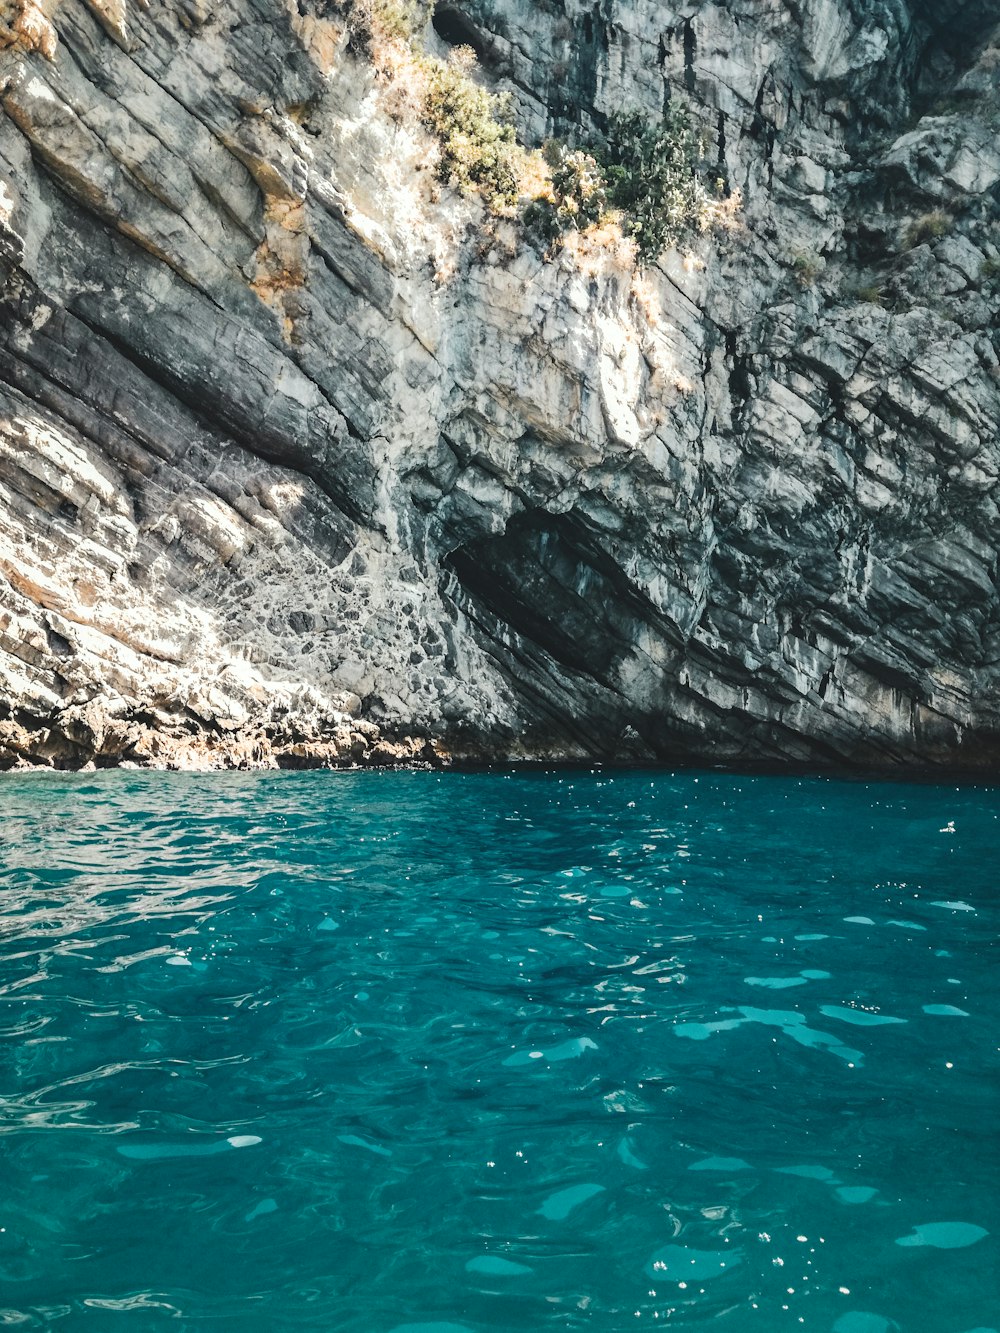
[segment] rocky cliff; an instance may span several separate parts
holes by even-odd
[[[547,256],[520,224],[435,181],[432,144],[395,78],[351,39],[349,5],[300,0],[0,0],[0,763],[257,765],[512,757],[991,768],[1000,758],[1000,612],[997,541],[1000,464],[1000,16],[991,0],[446,0],[426,29],[429,46],[473,45],[485,80],[512,93],[522,140],[584,140],[623,107],[658,116],[671,98],[690,104],[720,180],[743,197],[739,228],[697,238],[640,272],[626,247],[583,243]]]

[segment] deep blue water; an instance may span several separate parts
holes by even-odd
[[[731,1333],[807,1328],[825,1333],[965,1333],[1000,1328],[1000,986],[995,947],[1000,910],[1000,790],[691,774],[358,774],[178,776],[118,774],[5,777],[0,787],[0,1327],[138,1332],[163,1328],[279,1331],[628,1330],[666,1325]]]

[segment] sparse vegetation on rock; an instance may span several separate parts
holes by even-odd
[[[614,118],[604,138],[592,144],[590,153],[571,151],[564,146],[550,146],[546,152],[553,172],[551,197],[534,201],[527,219],[549,242],[570,230],[582,230],[614,220],[635,243],[640,261],[651,262],[687,235],[705,231],[717,225],[733,226],[742,203],[738,192],[727,196],[721,180],[710,189],[700,173],[698,146],[686,108],[675,104],[661,122],[651,122],[637,111]]]
[[[396,86],[396,115],[414,114],[439,143],[438,178],[465,192],[476,191],[492,212],[506,213],[527,197],[524,219],[530,230],[552,249],[571,233],[592,231],[631,239],[640,262],[653,262],[671,243],[717,225],[732,226],[742,205],[738,191],[728,195],[721,180],[709,185],[700,170],[698,144],[687,109],[676,103],[658,123],[635,111],[614,118],[604,136],[580,149],[552,140],[541,154],[518,144],[508,95],[492,92],[476,78],[477,58],[471,47],[457,47],[446,61],[423,52],[419,39],[430,10],[426,0],[338,0],[347,22],[349,49],[370,59]]]
[[[859,303],[874,305],[881,308],[885,306],[885,290],[880,284],[865,284],[848,289],[845,294],[849,299]]]
[[[336,8],[345,15],[348,34],[348,49],[355,53],[377,61],[387,42],[409,42],[427,21],[431,7],[429,0],[337,0]]]
[[[954,220],[950,214],[939,209],[935,209],[914,219],[907,228],[904,240],[906,249],[912,249],[921,244],[941,238],[949,233]]]
[[[543,150],[543,157],[551,172],[550,193],[534,200],[525,211],[525,222],[550,246],[569,230],[582,230],[599,225],[607,217],[609,206],[603,174],[595,158],[579,150],[571,150],[562,142],[550,141]]]
[[[416,118],[432,134],[439,146],[437,178],[467,193],[475,190],[493,213],[509,211],[524,193],[523,182],[533,174],[526,167],[529,154],[518,143],[511,116],[509,95],[493,93],[475,78],[477,58],[470,46],[457,47],[446,60],[425,53],[420,37],[432,8],[426,0],[340,0],[339,7],[345,16],[349,50],[371,62],[381,76],[392,85],[392,114],[398,119]]]
[[[422,57],[423,90],[420,102],[422,123],[435,136],[440,147],[438,177],[464,190],[477,189],[488,206],[495,210],[513,207],[520,196],[520,165],[525,152],[517,142],[507,96],[493,94],[473,80],[471,73],[477,59],[470,47],[457,48],[450,61]]]
[[[796,282],[803,288],[813,287],[825,268],[825,262],[821,256],[801,252],[797,252],[790,257],[790,266]]]

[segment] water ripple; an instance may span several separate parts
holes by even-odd
[[[734,1333],[792,1328],[953,1333],[990,1326],[1000,1230],[1000,1155],[995,1137],[998,977],[992,958],[1000,915],[994,880],[1000,800],[997,791],[696,774],[115,775],[31,775],[0,780],[0,1292],[0,1327],[135,1330],[214,1327],[243,1332],[556,1329],[592,1333],[670,1322]]]

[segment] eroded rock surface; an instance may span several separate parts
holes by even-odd
[[[61,0],[0,0],[0,762],[217,766],[522,758],[759,761],[991,768],[1000,756],[1000,603],[997,596],[1000,250],[1000,30],[994,4],[936,0],[659,0],[459,0],[440,6],[428,41],[473,43],[487,77],[513,92],[524,139],[584,136],[622,106],[658,113],[667,98],[688,98],[726,185],[743,191],[743,227],[637,273],[618,251],[542,256],[515,222],[488,222],[477,202],[438,188],[404,90],[347,47],[342,8],[321,0]]]

